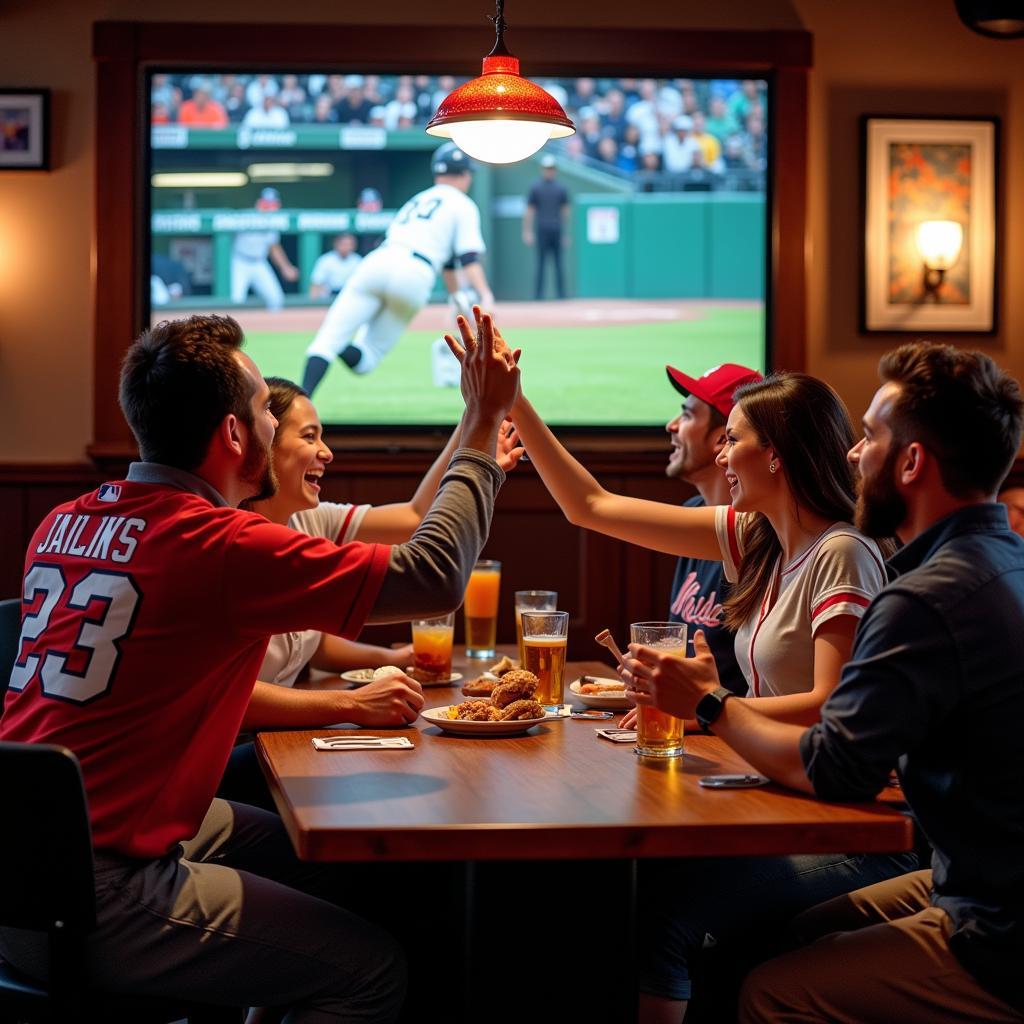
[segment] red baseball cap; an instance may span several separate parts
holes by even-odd
[[[758,371],[736,364],[726,363],[712,368],[698,378],[694,378],[670,366],[666,366],[666,371],[673,386],[684,395],[693,395],[718,411],[727,418],[733,407],[733,395],[737,388],[744,384],[763,380],[762,375]]]

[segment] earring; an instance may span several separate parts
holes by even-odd
[[[769,470],[772,474],[776,473],[777,469],[777,464],[775,460],[772,460],[769,466]]]

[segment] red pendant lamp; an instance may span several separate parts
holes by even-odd
[[[484,57],[482,75],[453,90],[442,102],[426,128],[427,133],[452,140],[471,157],[489,163],[510,163],[522,160],[536,152],[551,138],[563,138],[575,133],[575,127],[558,102],[542,88],[520,75],[518,58],[507,50],[504,41],[504,0],[496,0],[496,15],[492,18],[496,31],[496,41],[490,53]]]

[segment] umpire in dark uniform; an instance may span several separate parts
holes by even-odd
[[[528,196],[523,225],[523,243],[528,246],[537,245],[537,269],[535,297],[539,301],[543,296],[545,266],[550,256],[554,264],[557,296],[560,300],[565,297],[564,277],[562,263],[562,249],[564,228],[569,209],[569,192],[556,178],[556,161],[553,156],[547,155],[541,159],[542,177],[531,186]]]

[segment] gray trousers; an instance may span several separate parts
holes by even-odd
[[[318,1024],[337,1021],[388,1022],[397,1019],[405,989],[405,963],[400,949],[385,932],[314,894],[337,894],[342,868],[304,864],[296,858],[279,817],[256,808],[215,799],[196,837],[161,860],[132,860],[99,852],[96,858],[97,929],[90,937],[91,983],[103,990],[182,998],[215,1005],[288,1007],[288,1024]],[[1,955],[26,973],[45,978],[45,945],[29,934],[5,928],[0,938]]]

